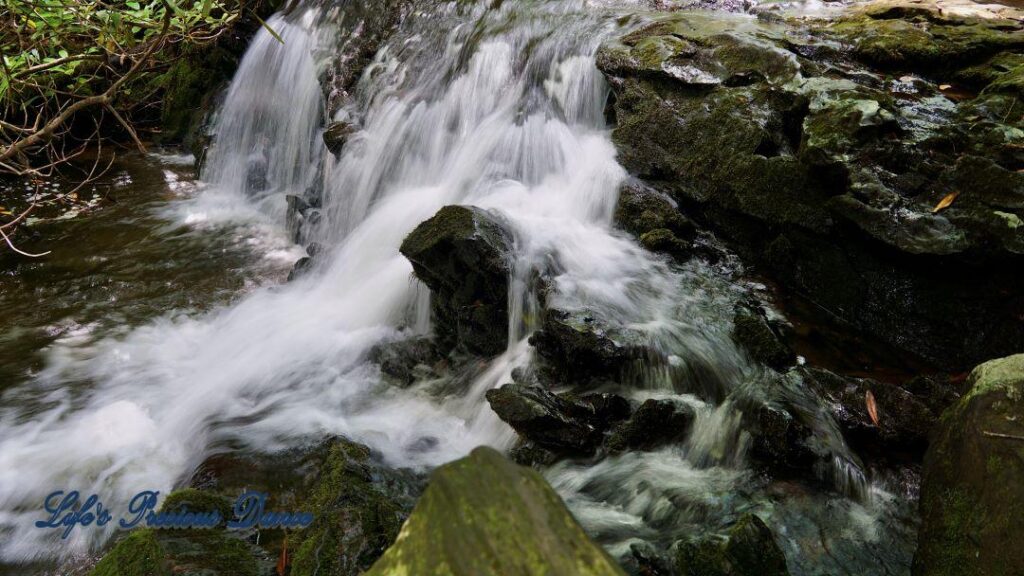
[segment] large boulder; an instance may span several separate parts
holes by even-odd
[[[430,288],[437,344],[444,353],[457,348],[473,353],[488,356],[502,353],[508,345],[508,289],[511,261],[512,235],[503,223],[491,212],[473,206],[446,206],[413,230],[402,243],[399,251],[412,263],[415,275]]]
[[[567,576],[625,576],[623,572],[602,549],[588,538],[555,492],[536,471],[513,464],[491,448],[477,448],[467,457],[443,466],[435,471],[426,490],[399,534],[397,541],[365,575],[370,576],[503,576],[513,574],[555,574]]]
[[[925,457],[920,498],[921,526],[913,570],[914,576],[944,576],[952,574],[1004,575],[1024,573],[1024,549],[1019,544],[1024,535],[1020,519],[1024,513],[1024,414],[1024,353],[980,364],[970,374],[967,381],[968,392],[944,413]]]
[[[1024,278],[1024,172],[1024,118],[1011,105],[1020,97],[1024,70],[1013,56],[1024,34],[1020,19],[978,19],[920,6],[850,14],[839,21],[752,21],[725,14],[675,12],[600,47],[596,62],[613,87],[613,138],[621,162],[635,175],[672,198],[691,215],[710,226],[759,269],[847,322],[939,365],[955,369],[1024,348],[1024,297],[1015,289]],[[900,68],[904,75],[890,79],[871,67]],[[955,77],[972,84],[947,96]],[[930,80],[914,74],[915,70],[928,71]]]

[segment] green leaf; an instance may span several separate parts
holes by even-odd
[[[134,9],[135,10],[140,10],[141,6],[138,2],[130,1],[125,4],[130,8]]]
[[[212,4],[212,0],[203,0],[201,12],[203,18],[209,15],[211,8]]]
[[[259,22],[277,41],[283,45],[285,44],[284,40],[282,39],[280,35],[261,18],[254,13],[253,14]]]

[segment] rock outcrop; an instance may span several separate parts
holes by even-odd
[[[397,541],[365,575],[370,576],[504,576],[512,574],[555,574],[567,576],[620,576],[625,574],[601,548],[588,538],[555,492],[537,472],[511,463],[491,448],[477,448],[467,457],[443,466],[435,471],[426,490],[399,534]]]
[[[1024,505],[1024,420],[1024,355],[1015,355],[981,364],[972,371],[967,381],[968,391],[959,401],[945,412],[925,456],[920,499],[921,526],[913,571],[914,576],[945,576],[955,574],[1024,574],[1024,551],[1019,544],[1024,534],[1020,520]]]
[[[435,338],[440,350],[445,353],[457,348],[480,355],[491,356],[503,352],[508,344],[508,290],[512,237],[508,229],[490,212],[472,206],[446,206],[411,232],[401,245],[400,251],[412,263],[415,275],[431,289],[432,310],[436,328]]]
[[[1019,20],[973,18],[918,5],[891,3],[849,13],[837,21],[756,21],[726,14],[675,12],[601,47],[596,60],[612,85],[614,100],[610,109],[620,161],[644,182],[673,197],[688,213],[713,229],[745,258],[778,281],[851,324],[943,367],[958,368],[1024,348],[1024,296],[1016,288],[1024,278],[1024,172],[1024,116],[1012,104],[1023,97],[1019,49],[1024,41],[1024,27]]]
[[[601,442],[604,430],[613,423],[604,415],[598,412],[593,405],[564,398],[538,386],[515,384],[508,384],[486,392],[486,398],[494,412],[521,435],[541,447],[557,453],[592,453]]]

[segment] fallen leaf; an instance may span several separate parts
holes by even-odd
[[[950,206],[953,202],[959,195],[959,191],[953,191],[941,199],[931,212],[936,213]]]
[[[939,90],[949,90],[952,86],[948,84],[943,84],[939,85]]]
[[[867,390],[865,394],[865,402],[868,413],[873,423],[876,427],[879,425],[879,420],[875,398],[873,394],[870,390]]]
[[[287,535],[285,535],[280,555],[276,567],[277,576],[285,576],[289,562],[287,547]]]

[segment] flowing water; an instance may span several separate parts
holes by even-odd
[[[328,112],[318,78],[340,33],[337,12],[311,5],[271,19],[284,44],[263,30],[254,40],[224,101],[200,188],[187,198],[167,200],[155,213],[168,223],[156,228],[161,243],[182,226],[208,239],[218,229],[238,230],[239,219],[275,223],[283,236],[286,194],[321,196],[323,214],[308,235],[324,247],[311,271],[293,282],[257,287],[220,305],[195,309],[169,301],[162,316],[76,338],[59,338],[47,347],[41,368],[5,394],[0,421],[0,558],[9,563],[62,556],[97,548],[112,532],[77,530],[61,544],[31,526],[43,497],[54,489],[73,488],[121,503],[142,488],[167,491],[184,481],[210,455],[231,451],[266,453],[336,433],[373,446],[389,465],[426,469],[458,457],[481,443],[508,449],[515,436],[490,410],[482,395],[534,360],[526,338],[535,327],[537,299],[531,280],[538,272],[551,280],[550,305],[585,312],[601,323],[642,335],[651,353],[645,366],[617,391],[635,398],[664,397],[695,406],[699,416],[685,445],[594,460],[565,460],[545,472],[589,532],[618,556],[639,540],[666,547],[678,538],[715,531],[749,510],[773,522],[795,574],[856,573],[882,565],[887,573],[907,573],[913,527],[902,496],[892,494],[881,480],[870,484],[826,416],[818,430],[835,461],[810,485],[770,482],[750,471],[744,453],[750,442],[737,405],[795,395],[820,413],[796,382],[783,386],[736,348],[729,337],[734,305],[754,288],[740,280],[737,262],[713,265],[698,259],[680,267],[647,252],[610,224],[618,189],[627,176],[616,160],[603,114],[608,90],[593,61],[599,42],[638,24],[635,7],[591,2],[534,0],[521,2],[416,4],[361,78],[352,98],[333,115],[360,126],[337,159],[318,140]],[[429,333],[428,294],[397,247],[413,228],[447,204],[470,204],[492,210],[509,224],[515,239],[508,350],[453,385],[426,381],[407,390],[385,387],[367,352],[381,342]],[[170,281],[166,290],[189,290]]]

